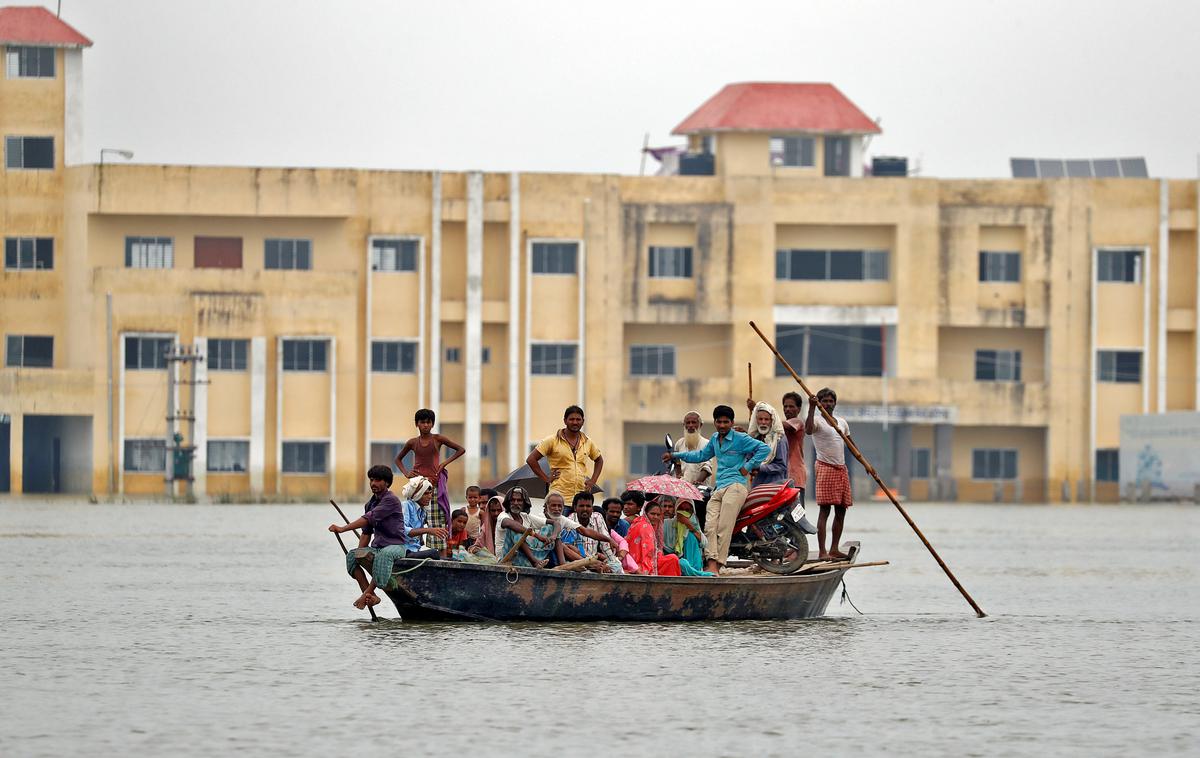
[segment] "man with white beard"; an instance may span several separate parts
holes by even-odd
[[[684,417],[683,422],[685,431],[683,436],[676,441],[673,450],[677,452],[685,452],[699,450],[708,444],[709,440],[700,433],[703,423],[700,413],[691,410]],[[699,463],[676,462],[677,470],[677,477],[697,486],[707,485],[711,483],[712,468],[712,460]]]

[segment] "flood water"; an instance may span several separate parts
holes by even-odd
[[[0,756],[23,756],[83,753],[340,755],[353,754],[688,756],[905,755],[1171,755],[1200,753],[1200,506],[1074,506],[1058,507],[911,505],[909,511],[989,617],[978,620],[891,506],[861,504],[850,512],[846,537],[863,541],[862,561],[887,559],[892,565],[848,572],[848,594],[864,615],[834,601],[826,618],[812,621],[685,624],[403,624],[387,600],[377,608],[388,620],[373,624],[350,604],[357,594],[328,525],[337,516],[329,506],[97,505],[0,501]]]

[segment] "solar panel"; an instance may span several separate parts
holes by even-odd
[[[1120,168],[1117,160],[1113,159],[1097,159],[1093,161],[1094,169],[1094,173],[1097,178],[1109,178],[1120,177]]]
[[[1020,158],[1012,158],[1010,161],[1013,178],[1038,178],[1036,161],[1032,159]]]
[[[1146,163],[1144,158],[1136,157],[1138,158],[1124,158],[1120,159],[1121,173],[1123,177],[1130,178],[1148,178],[1148,172]]]
[[[1037,159],[1038,171],[1041,178],[1060,178],[1066,175],[1064,163],[1061,159]]]
[[[1092,167],[1092,161],[1087,159],[1069,159],[1065,161],[1066,165],[1066,173],[1068,177],[1079,178],[1089,178],[1093,176]]]

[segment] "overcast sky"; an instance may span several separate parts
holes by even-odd
[[[671,129],[725,83],[751,80],[832,82],[884,128],[869,153],[910,156],[929,177],[1007,177],[1009,157],[1146,157],[1152,176],[1196,177],[1200,140],[1200,3],[1183,0],[846,0],[763,2],[652,1],[462,2],[452,0],[63,0],[62,17],[95,42],[84,54],[86,145],[93,162],[103,147],[132,149],[137,163],[322,166],[416,169],[638,173],[642,137],[649,132],[651,145],[672,144]]]

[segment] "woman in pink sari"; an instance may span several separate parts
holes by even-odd
[[[630,556],[636,561],[642,574],[666,576],[681,576],[678,556],[671,554],[664,554],[661,540],[662,530],[662,506],[653,502],[646,505],[642,515],[636,518],[630,528],[627,538]]]

